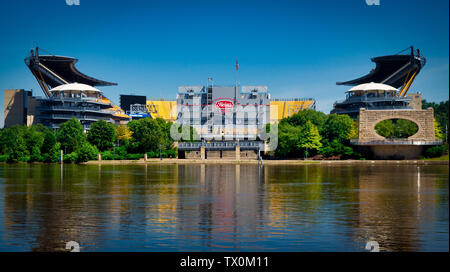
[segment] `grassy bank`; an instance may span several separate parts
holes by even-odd
[[[262,165],[420,165],[433,164],[444,165],[449,163],[447,156],[447,160],[322,160],[318,161],[314,160],[264,160]],[[203,160],[185,159],[149,159],[146,161],[142,159],[140,160],[119,160],[97,161],[90,161],[82,164],[91,164],[113,165],[136,164],[252,164],[257,165],[259,161],[255,160],[211,160],[207,159]]]
[[[449,155],[447,154],[448,155],[444,155],[440,157],[432,158],[423,158],[420,160],[429,161],[447,161],[448,163],[449,159]]]

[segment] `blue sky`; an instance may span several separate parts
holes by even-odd
[[[335,82],[353,79],[366,74],[374,67],[370,57],[393,54],[411,45],[418,47],[427,59],[427,63],[412,85],[410,92],[420,91],[428,101],[448,100],[449,92],[449,2],[444,0],[419,1],[405,0],[380,0],[380,6],[368,6],[364,0],[252,1],[160,1],[80,0],[80,6],[68,6],[65,0],[31,1],[27,0],[1,1],[0,18],[0,34],[2,41],[0,53],[0,89],[18,88],[33,89],[33,95],[44,95],[23,61],[31,48],[38,46],[56,55],[63,55],[79,58],[77,68],[83,73],[101,79],[119,83],[114,87],[99,87],[106,95],[118,104],[120,94],[138,94],[153,98],[174,98],[179,85],[204,85],[208,77],[214,78],[214,84],[233,85],[235,80],[235,60],[239,61],[239,82],[243,85],[268,85],[272,97],[312,97],[316,99],[319,110],[329,113],[334,101],[343,99],[347,86],[337,86]],[[3,123],[3,92],[1,98],[1,126]]]

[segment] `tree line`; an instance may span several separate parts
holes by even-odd
[[[306,109],[281,120],[278,127],[278,146],[273,155],[275,158],[303,158],[324,159],[363,159],[372,155],[366,151],[362,151],[355,146],[350,144],[350,139],[357,139],[359,131],[358,122],[353,120],[347,115],[325,114],[321,112],[310,109]],[[407,138],[413,135],[418,131],[418,127],[414,122],[403,119],[390,119],[379,122],[375,127],[376,132],[383,137],[390,139],[396,139]],[[448,101],[439,104],[431,103],[436,108],[434,126],[436,138],[444,141],[444,145],[432,146],[425,149],[424,154],[427,157],[437,157],[442,155],[448,150],[447,136],[442,127],[443,122],[448,122]]]
[[[339,159],[354,158],[360,158],[362,155],[355,150],[350,144],[350,139],[354,139],[358,137],[358,124],[347,115],[339,115],[333,114],[327,115],[324,113],[310,109],[305,109],[289,117],[282,119],[278,126],[278,146],[274,153],[275,158],[305,158],[314,157],[318,159],[323,158]]]
[[[422,100],[422,108],[426,109],[430,107],[434,109],[435,123],[435,131],[436,137],[443,140],[444,144],[439,146],[435,146],[428,148],[425,152],[425,156],[430,157],[437,157],[442,155],[448,152],[448,141],[449,137],[448,133],[449,125],[449,101],[442,101],[438,103],[434,102],[429,102],[425,100]]]
[[[442,139],[444,139],[448,144],[448,140],[449,118],[449,101],[443,101],[438,103],[434,102],[429,102],[425,100],[422,100],[422,109],[426,109],[430,107],[434,109],[434,113],[437,124],[440,126],[442,133]]]
[[[97,159],[99,153],[103,160],[141,159],[146,153],[149,158],[156,157],[173,158],[177,157],[177,150],[170,136],[170,130],[172,123],[159,118],[145,118],[131,121],[126,125],[117,126],[102,120],[93,123],[89,131],[85,133],[82,124],[74,118],[63,123],[56,132],[40,124],[29,126],[14,126],[0,130],[0,161],[15,162],[43,162],[54,163],[60,161],[60,153],[62,149],[64,162],[84,162]],[[358,122],[353,120],[347,115],[326,114],[312,109],[305,109],[289,117],[282,119],[278,125],[278,146],[272,155],[276,158],[354,159],[362,159],[368,154],[361,154],[356,147],[350,144],[350,139],[358,139]],[[377,124],[375,128],[378,134],[388,138],[406,138],[414,134],[417,130],[417,125],[407,120],[386,120]],[[423,101],[423,108],[431,107],[435,108],[435,136],[447,142],[447,135],[442,125],[448,126],[448,101],[437,103]],[[445,153],[447,149],[447,143],[445,145],[430,147],[425,151],[425,155],[429,157],[439,156]],[[194,132],[191,126],[191,137]],[[267,129],[271,128],[268,123]]]
[[[0,161],[13,162],[41,162],[54,163],[60,161],[60,152],[63,151],[63,162],[74,162],[78,163],[96,159],[99,153],[104,160],[142,159],[146,153],[148,157],[177,157],[177,152],[170,137],[170,127],[172,123],[159,118],[155,119],[147,118],[132,121],[125,125],[117,126],[103,120],[93,123],[89,131],[85,133],[82,124],[74,118],[63,123],[56,132],[40,124],[29,126],[14,126],[0,130]]]

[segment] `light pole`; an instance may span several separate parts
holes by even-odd
[[[210,81],[213,82],[213,78],[207,78],[207,84],[206,88],[208,88],[208,85]]]

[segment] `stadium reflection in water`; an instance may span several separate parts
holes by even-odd
[[[448,166],[353,166],[266,166],[261,169],[253,165],[66,165],[14,165],[0,164],[0,251],[63,251],[67,241],[78,241],[82,251],[334,251],[365,251],[365,243],[370,240],[378,241],[381,251],[449,251]]]

